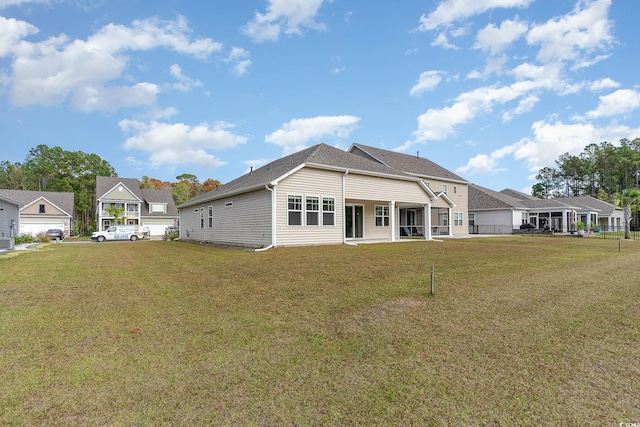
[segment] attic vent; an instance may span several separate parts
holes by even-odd
[[[119,186],[118,191],[121,191],[119,192],[123,191],[123,187],[121,186]]]
[[[253,172],[253,166],[251,166],[250,169],[250,176]]]
[[[417,151],[416,156],[417,159],[419,159],[419,151]]]
[[[233,205],[233,201],[230,201],[225,203],[225,207],[232,207]]]

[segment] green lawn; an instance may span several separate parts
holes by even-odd
[[[617,240],[516,236],[490,238],[350,246],[280,248],[260,253],[220,249],[178,242],[51,244],[38,251],[0,256],[0,425],[575,425],[615,426],[640,421],[640,243]],[[435,296],[428,296],[429,268],[435,266]]]

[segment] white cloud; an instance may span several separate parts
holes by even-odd
[[[189,35],[190,30],[183,16],[171,21],[162,21],[157,19],[137,20],[130,27],[110,23],[86,40],[70,40],[66,36],[52,37],[44,41],[34,43],[23,40],[13,46],[13,74],[11,78],[13,104],[22,106],[38,104],[47,105],[60,104],[70,99],[74,107],[84,111],[107,110],[130,106],[148,105],[154,102],[158,87],[154,84],[144,82],[127,85],[113,83],[122,78],[130,59],[124,52],[131,51],[142,51],[157,48],[165,48],[200,59],[205,59],[212,53],[220,50],[222,45],[210,39],[197,39],[190,42]]]
[[[600,96],[599,99],[600,101],[598,107],[594,110],[587,112],[587,117],[591,118],[608,117],[617,115],[626,114],[640,107],[640,94],[638,91],[627,89],[620,89],[608,95]]]
[[[615,125],[604,127],[596,127],[592,123],[566,124],[560,121],[549,123],[545,121],[537,121],[532,126],[534,135],[531,139],[526,137],[509,147],[513,152],[514,159],[524,161],[529,171],[536,172],[546,166],[552,165],[559,156],[567,152],[573,155],[578,155],[583,151],[585,146],[593,142],[608,141],[613,142],[634,135],[640,134],[640,128],[633,129],[623,125]]]
[[[211,150],[219,150],[231,148],[246,142],[248,138],[230,132],[234,125],[223,122],[216,122],[212,127],[205,123],[195,126],[191,126],[181,123],[144,122],[131,120],[123,120],[118,123],[122,131],[126,134],[132,134],[124,143],[124,149],[141,151],[148,156],[148,165],[154,169],[160,166],[183,165],[194,165],[200,167],[213,169],[226,163],[210,153]]]
[[[180,66],[176,64],[170,65],[170,74],[179,81],[175,85],[174,83],[173,88],[182,92],[186,92],[190,91],[193,87],[201,87],[203,86],[202,82],[196,79],[192,79],[185,75],[184,75]]]
[[[612,0],[595,0],[593,1],[579,1],[572,13],[551,19],[543,24],[533,25],[526,37],[527,41],[530,45],[539,45],[540,49],[537,55],[538,60],[544,63],[558,61],[573,61],[582,67],[593,64],[593,60],[586,60],[584,55],[605,49],[611,45],[614,40],[610,32],[611,23],[608,19],[608,12]]]
[[[470,159],[466,165],[457,169],[456,173],[474,175],[487,174],[492,175],[505,170],[499,167],[499,161],[506,156],[512,156],[514,160],[523,162],[528,171],[532,172],[532,176],[542,168],[555,164],[555,160],[561,155],[567,152],[572,155],[578,155],[583,151],[585,146],[592,142],[609,141],[615,144],[621,139],[634,135],[640,134],[640,128],[633,129],[623,125],[617,125],[599,128],[590,123],[574,124],[566,124],[560,121],[553,122],[539,121],[532,124],[533,138],[525,137],[513,144],[505,146],[488,154],[479,154]]]
[[[310,118],[294,119],[289,122],[284,124],[280,129],[266,136],[264,141],[273,143],[284,148],[284,154],[287,155],[305,148],[310,141],[328,137],[341,139],[348,137],[355,128],[360,120],[358,117],[346,115],[340,116],[321,116]]]
[[[498,168],[498,159],[486,154],[480,154],[468,160],[467,165],[456,169],[456,173],[467,175],[494,175],[507,169],[502,168]]]
[[[441,32],[431,44],[431,46],[436,47],[441,47],[445,49],[452,50],[459,50],[459,49],[456,45],[449,43],[448,37],[447,36],[445,32]]]
[[[239,77],[245,75],[248,71],[248,67],[253,63],[250,59],[250,52],[242,48],[238,47],[233,47],[228,57],[223,61],[233,64],[232,70],[233,74]]]
[[[590,83],[589,89],[592,91],[598,91],[602,90],[618,88],[621,84],[609,78],[604,78]]]
[[[426,71],[421,73],[416,84],[410,89],[410,95],[415,96],[421,95],[423,92],[432,90],[436,88],[438,84],[442,81],[442,72],[440,71],[430,70],[432,71]]]
[[[325,0],[268,0],[269,4],[265,14],[256,11],[254,19],[245,25],[242,31],[255,42],[259,43],[267,41],[276,41],[282,32],[288,35],[302,33],[302,28],[307,28],[319,30],[325,29],[325,25],[314,20]]]
[[[503,122],[508,122],[514,117],[531,111],[538,102],[539,102],[540,98],[535,95],[530,95],[520,100],[519,104],[515,109],[505,112],[502,117]]]
[[[39,32],[38,28],[24,21],[20,21],[13,18],[6,18],[0,15],[0,58],[8,55],[12,53],[14,48],[19,41],[30,35],[36,34]]]
[[[466,19],[493,9],[500,8],[527,8],[534,0],[474,0],[470,1],[450,0],[444,0],[439,3],[437,8],[427,16],[423,15],[420,17],[418,31],[425,31],[434,29],[440,26],[446,26],[456,21]]]
[[[492,55],[496,55],[505,51],[508,46],[526,34],[528,27],[526,23],[516,20],[506,20],[501,23],[499,28],[490,23],[486,27],[479,31],[476,37],[476,41],[474,48],[489,52]]]

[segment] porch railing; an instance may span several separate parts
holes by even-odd
[[[138,211],[125,211],[127,212],[123,212],[123,216],[128,217],[126,218],[136,219],[140,218],[140,212]],[[113,216],[108,212],[102,209],[101,213],[101,217],[106,218],[113,218]]]

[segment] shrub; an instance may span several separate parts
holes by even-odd
[[[51,241],[50,237],[45,233],[47,232],[40,232],[42,233],[38,233],[38,234],[36,237],[37,240],[42,243],[48,243]]]
[[[28,234],[25,234],[14,238],[15,244],[16,245],[24,244],[28,243],[31,243],[35,241],[33,237],[34,236],[32,236]]]
[[[167,239],[172,241],[178,238],[179,236],[179,234],[177,233],[170,233],[167,235]]]

